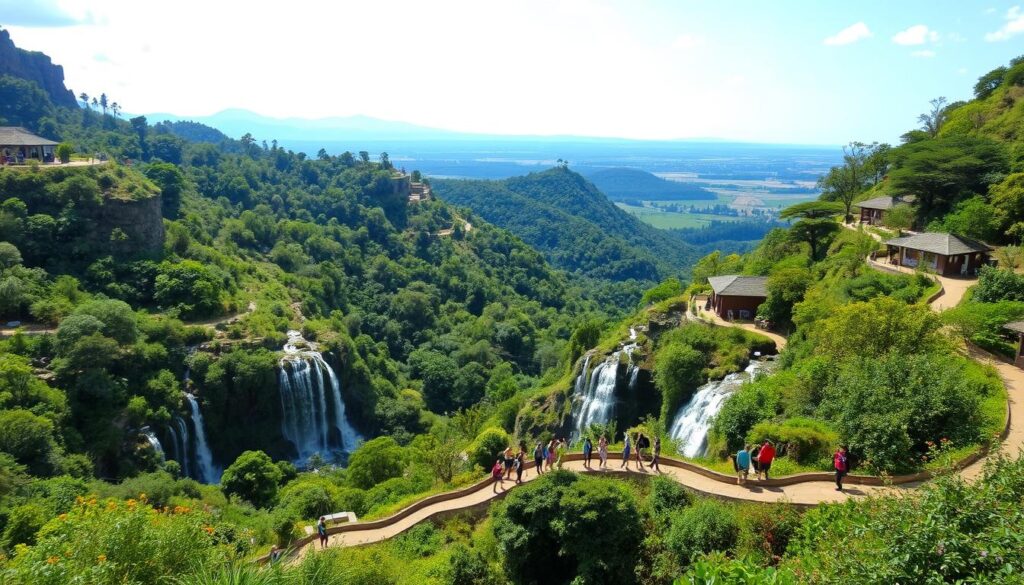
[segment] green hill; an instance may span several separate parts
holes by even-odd
[[[438,180],[433,183],[440,197],[455,204],[466,206],[489,221],[506,228],[543,253],[556,266],[594,278],[618,281],[633,279],[651,282],[686,271],[695,257],[694,249],[674,236],[645,224],[618,208],[591,183],[578,174],[562,167],[500,181],[472,181]]]
[[[587,175],[588,179],[612,200],[716,200],[716,194],[698,185],[666,180],[651,173],[637,169],[623,168],[613,168],[594,172]]]

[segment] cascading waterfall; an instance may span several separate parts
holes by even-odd
[[[316,345],[305,340],[299,331],[288,331],[288,340],[284,347],[284,356],[280,359],[279,382],[283,416],[282,423],[282,434],[295,446],[300,462],[317,453],[325,455],[337,449],[350,454],[363,439],[348,421],[337,375],[316,349]],[[327,385],[323,373],[327,374]]]
[[[176,416],[172,422],[168,429],[172,442],[174,454],[174,458],[181,466],[183,474],[187,477],[193,477],[193,472],[191,463],[193,459],[191,451],[190,436],[187,423],[182,417]]]
[[[721,380],[711,381],[699,387],[689,402],[680,408],[670,427],[669,435],[680,444],[680,452],[687,457],[697,457],[705,455],[707,450],[707,438],[712,418],[717,415],[726,399],[744,383],[765,367],[765,360],[753,360],[743,372],[730,374]]]
[[[623,357],[628,360],[626,376],[629,390],[635,390],[639,367],[632,362],[632,354],[637,347],[635,329],[630,328],[630,343],[613,353],[604,361],[596,366],[592,371],[588,371],[592,355],[586,356],[580,373],[575,382],[574,393],[574,403],[572,411],[573,429],[573,438],[579,438],[593,423],[606,424],[614,414],[616,388],[620,363]]]
[[[154,432],[147,426],[144,426],[140,431],[143,436],[145,436],[147,441],[160,458],[161,460],[165,459],[165,454],[163,446]]]
[[[199,481],[210,484],[219,482],[220,471],[215,467],[210,449],[208,445],[202,416],[198,402],[192,394],[186,393],[185,395],[189,404],[192,424],[195,435],[195,451],[196,469]]]

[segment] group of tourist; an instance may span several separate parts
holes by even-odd
[[[737,484],[742,485],[747,481],[751,468],[755,472],[755,480],[768,480],[771,467],[777,453],[773,443],[769,440],[765,440],[763,444],[754,446],[746,445],[736,453],[729,456],[733,463],[734,468],[737,474]],[[843,491],[842,481],[849,471],[849,463],[846,446],[839,446],[833,456],[833,466],[835,473],[836,491]]]
[[[619,467],[629,470],[629,464],[631,452],[635,448],[635,457],[638,470],[644,469],[643,460],[647,449],[652,449],[651,453],[650,468],[660,473],[660,468],[659,463],[661,448],[661,441],[660,437],[655,437],[652,448],[650,439],[641,432],[637,432],[632,440],[628,433],[624,433],[624,444],[622,454],[622,462]]]
[[[746,445],[736,453],[729,456],[737,476],[737,484],[741,485],[746,482],[751,469],[755,472],[755,480],[768,480],[771,467],[776,455],[776,450],[771,440],[765,440],[763,444],[754,446]]]

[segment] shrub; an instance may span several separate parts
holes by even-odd
[[[511,444],[511,440],[507,433],[503,430],[498,428],[491,427],[485,429],[477,436],[469,450],[470,459],[473,465],[486,471],[490,469],[501,452]]]
[[[74,151],[71,143],[63,142],[58,144],[55,150],[55,153],[60,162],[65,164],[69,162]]]
[[[362,444],[350,457],[346,476],[348,483],[357,488],[368,489],[381,482],[401,475],[405,466],[405,456],[402,449],[392,437],[378,437]]]
[[[800,463],[804,464],[827,458],[838,442],[838,435],[822,422],[804,418],[791,418],[780,424],[765,422],[755,425],[747,435],[747,443],[758,444],[770,439],[778,447],[780,455],[786,455]]]
[[[688,400],[704,378],[703,368],[708,364],[704,354],[690,346],[682,343],[672,343],[659,350],[655,358],[654,375],[655,386],[662,395],[662,418],[669,420],[679,407]]]
[[[226,495],[236,495],[248,501],[257,507],[269,507],[276,502],[282,473],[266,453],[259,451],[245,451],[222,473],[221,488]]]
[[[679,509],[690,505],[692,497],[679,483],[669,478],[658,476],[650,480],[650,491],[645,501],[650,515],[656,519],[666,518],[669,514]]]
[[[282,488],[279,494],[280,506],[291,509],[301,518],[313,518],[339,511],[340,489],[328,479],[320,477],[303,477],[289,483]]]
[[[666,544],[679,558],[683,565],[688,565],[701,554],[716,551],[729,551],[735,546],[739,533],[739,525],[734,507],[713,499],[702,499],[673,515],[670,528],[666,536]]]

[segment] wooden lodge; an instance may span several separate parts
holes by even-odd
[[[882,225],[884,218],[884,214],[889,210],[898,205],[908,205],[914,203],[915,197],[911,195],[900,197],[894,197],[886,196],[874,198],[859,202],[853,204],[860,209],[860,223],[872,225]]]
[[[975,275],[982,265],[989,264],[991,248],[985,244],[965,237],[952,234],[926,232],[892,239],[885,242],[890,264],[916,269],[920,268],[929,270],[944,276],[966,276]]]
[[[708,281],[712,288],[712,293],[708,301],[707,307],[723,319],[730,320],[738,319],[743,320],[752,320],[756,315],[758,307],[767,299],[766,277],[758,276],[725,275],[709,277]]]
[[[0,127],[0,164],[22,164],[29,160],[37,160],[41,162],[53,162],[55,148],[58,143],[38,136],[21,127]]]

